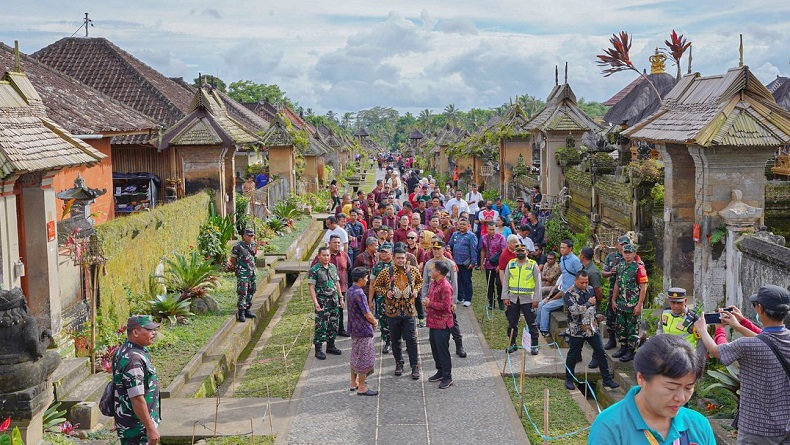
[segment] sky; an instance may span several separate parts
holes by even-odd
[[[578,97],[591,101],[605,101],[637,76],[632,72],[603,76],[594,56],[601,54],[613,32],[628,31],[634,38],[630,56],[638,68],[649,68],[648,58],[675,29],[693,42],[693,70],[704,75],[720,74],[738,65],[738,34],[744,34],[744,62],[766,84],[779,75],[790,76],[790,2],[786,0],[719,1],[587,0],[484,0],[314,1],[229,0],[224,2],[195,0],[77,1],[34,0],[3,5],[0,21],[0,41],[12,46],[19,39],[21,51],[29,54],[64,37],[86,35],[80,27],[86,11],[93,21],[89,36],[105,38],[166,75],[192,80],[200,73],[216,75],[228,83],[240,80],[279,85],[292,100],[321,114],[331,109],[336,115],[380,105],[414,113],[426,108],[439,112],[452,103],[458,110],[497,107],[515,96],[527,94],[544,99],[555,83],[554,68],[559,64],[562,83],[564,64],[568,62],[568,81]],[[674,74],[676,68],[668,62],[667,71]],[[686,59],[681,69],[687,73]]]

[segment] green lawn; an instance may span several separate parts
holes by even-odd
[[[564,386],[564,380],[552,378],[529,378],[525,380],[524,397],[529,414],[542,431],[543,421],[543,389],[548,388],[550,392],[549,404],[550,437],[557,437],[589,426],[582,410],[570,396],[569,392]],[[473,274],[473,308],[483,334],[491,349],[496,350],[504,350],[509,343],[505,313],[496,309],[486,316],[485,307],[487,303],[485,274],[477,269]],[[551,441],[552,444],[571,445],[587,443],[587,431],[575,435]],[[521,422],[532,444],[539,444],[543,442],[542,438],[525,415]],[[519,399],[510,376],[503,377],[517,413],[521,410]],[[552,353],[555,351],[542,348],[541,353]],[[519,328],[523,328],[524,322],[522,317]]]
[[[305,282],[300,289],[296,289],[295,293],[287,305],[282,318],[273,328],[272,336],[257,356],[255,362],[251,364],[238,386],[235,393],[237,397],[277,397],[287,399],[291,397],[311,348],[314,325],[313,306]],[[287,366],[282,354],[285,350],[287,357]]]
[[[264,435],[266,436],[255,436],[253,439],[249,436],[230,436],[210,438],[206,440],[207,445],[270,445],[274,443],[274,436]]]
[[[277,253],[284,254],[285,252],[299,235],[305,231],[312,221],[312,217],[304,216],[300,219],[294,221],[294,227],[290,233],[286,233],[285,235],[276,237],[270,240],[269,241],[269,245],[266,250],[266,253]]]

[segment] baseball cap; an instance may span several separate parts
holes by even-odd
[[[753,303],[758,303],[762,306],[764,310],[775,312],[785,312],[790,310],[790,291],[782,287],[774,285],[766,285],[759,288],[757,292],[749,297],[749,301]]]
[[[636,252],[636,246],[630,243],[623,245],[623,251],[626,252],[632,252],[630,253]]]
[[[127,331],[130,331],[134,328],[140,327],[151,330],[156,329],[160,326],[160,323],[155,323],[150,315],[134,315],[129,317],[127,321]]]

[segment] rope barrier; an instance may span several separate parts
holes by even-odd
[[[545,441],[552,441],[576,435],[585,431],[589,430],[591,426],[557,436],[546,436],[540,429],[530,415],[526,403],[522,403],[522,407],[527,418],[541,439]],[[601,410],[600,404],[594,391],[588,380],[581,381],[577,379],[575,375],[571,373],[569,368],[565,364],[565,368],[577,384],[586,385],[596,404],[596,408],[599,414]],[[514,390],[519,398],[524,399],[517,386],[516,374],[513,370],[510,355],[506,353],[507,357],[507,366],[509,370],[513,385]],[[546,345],[538,345],[539,348],[542,348],[555,346],[558,356],[563,359],[562,352],[557,342],[553,342]],[[518,346],[519,349],[527,349],[522,346]]]

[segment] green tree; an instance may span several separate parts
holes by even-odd
[[[418,119],[422,127],[424,133],[430,133],[433,128],[433,114],[431,110],[426,108],[420,112]]]
[[[352,128],[352,122],[355,118],[356,113],[350,112],[345,112],[341,120],[341,125],[344,129],[349,130]]]
[[[577,103],[580,109],[582,109],[589,117],[593,119],[600,118],[604,116],[608,110],[608,107],[599,102],[594,101],[588,102],[583,98],[580,98]]]
[[[228,88],[228,95],[240,103],[248,103],[264,101],[268,102],[273,105],[286,105],[293,109],[293,104],[286,94],[278,85],[274,84],[269,85],[261,83],[260,84],[249,80],[240,80],[230,84]]]
[[[197,77],[193,79],[193,87],[197,88],[202,84],[208,84],[213,86],[223,92],[227,92],[227,86],[225,82],[221,79],[215,76],[211,75],[202,75],[201,77]],[[202,82],[200,81],[202,77]]]
[[[458,112],[454,104],[450,103],[452,104],[447,105],[444,110],[444,115],[446,119],[446,121],[451,124],[449,125],[455,126],[456,122],[456,119]]]

